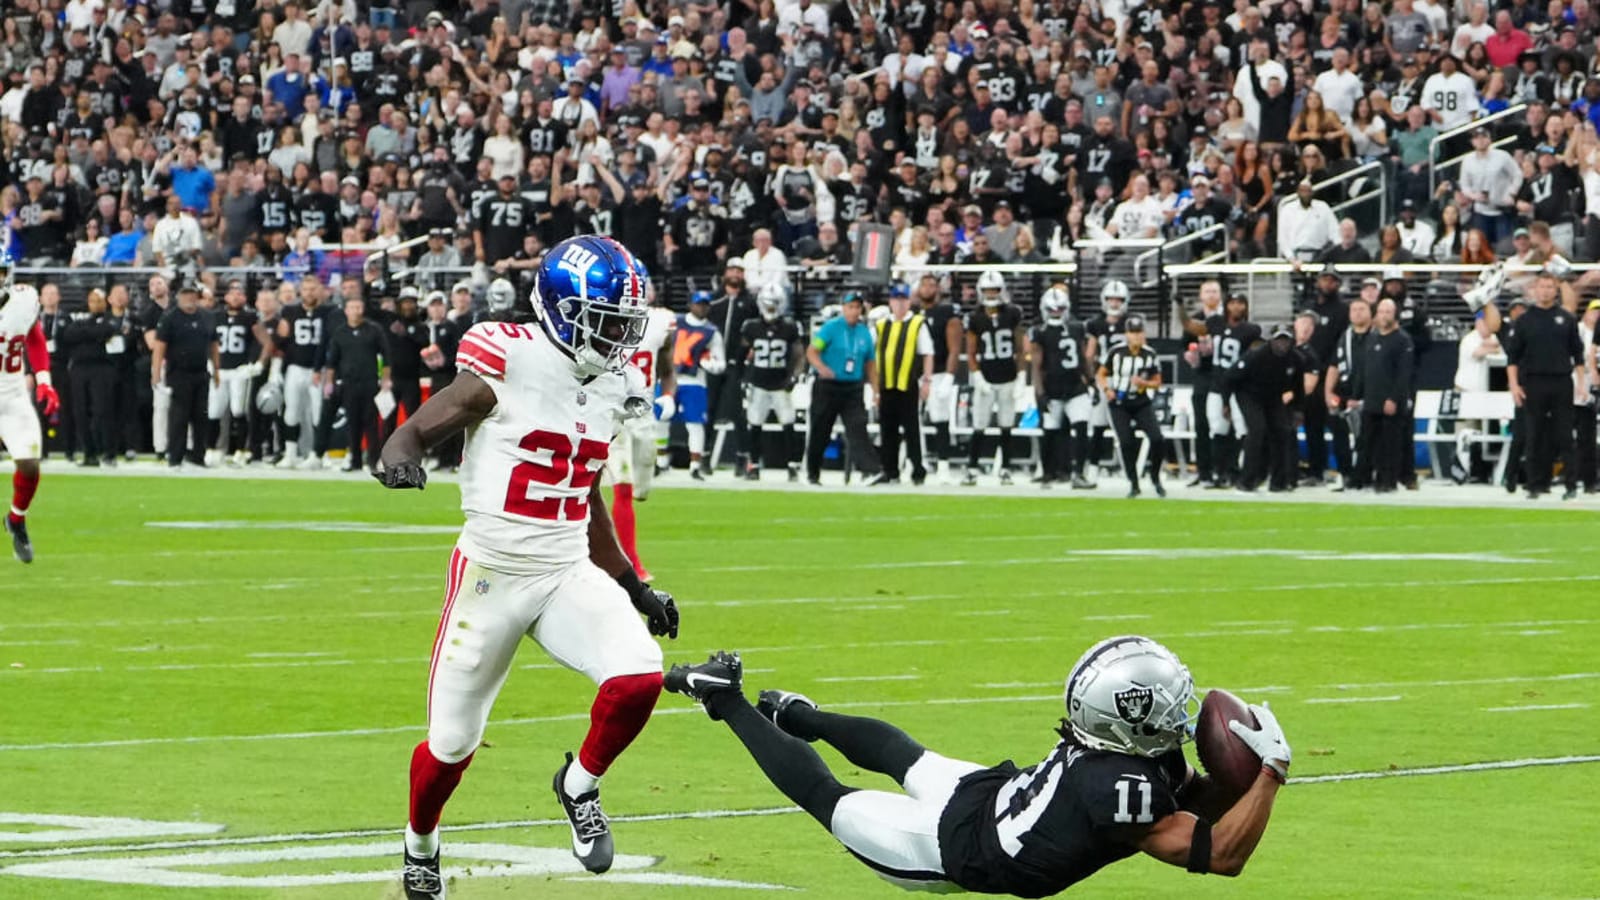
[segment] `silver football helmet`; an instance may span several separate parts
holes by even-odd
[[[1055,286],[1044,292],[1040,299],[1040,307],[1043,318],[1050,324],[1058,324],[1065,320],[1070,313],[1070,302],[1067,290],[1063,287]]]
[[[491,283],[486,292],[486,303],[488,310],[491,314],[502,314],[509,313],[515,305],[516,299],[516,289],[508,279],[498,278]]]
[[[265,415],[275,415],[283,409],[284,393],[282,383],[275,379],[269,379],[257,392],[255,401],[258,411]]]
[[[769,283],[761,288],[758,293],[756,301],[763,320],[772,321],[782,316],[787,305],[787,292],[781,284],[775,283]]]
[[[1098,642],[1075,664],[1066,682],[1065,699],[1067,714],[1065,721],[1074,739],[1092,749],[1153,758],[1178,748],[1192,737],[1192,724],[1197,710],[1191,673],[1167,647],[1142,636],[1119,636]]]
[[[977,281],[976,288],[981,306],[988,308],[998,308],[1008,300],[1008,292],[1004,278],[998,271],[988,270],[980,275]]]
[[[1102,286],[1100,294],[1102,311],[1109,317],[1119,317],[1125,314],[1127,305],[1130,295],[1130,291],[1126,283],[1120,280],[1114,279],[1108,281]]]

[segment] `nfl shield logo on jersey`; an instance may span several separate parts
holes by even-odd
[[[475,585],[475,592],[479,595],[485,595],[490,589],[490,583],[487,578],[479,578]]]
[[[1130,724],[1139,724],[1144,722],[1151,713],[1153,705],[1153,691],[1149,688],[1130,688],[1114,694],[1114,700],[1118,714]]]

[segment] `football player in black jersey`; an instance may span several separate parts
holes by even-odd
[[[1212,327],[1214,323],[1219,331],[1224,317],[1222,287],[1216,279],[1208,279],[1199,285],[1198,296],[1200,306],[1192,317],[1186,305],[1178,304],[1180,323],[1185,335],[1196,339],[1188,348],[1185,358],[1193,370],[1193,388],[1191,404],[1191,419],[1195,436],[1196,478],[1188,486],[1211,486],[1217,481],[1214,460],[1214,446],[1209,415],[1210,395],[1218,389],[1212,358]]]
[[[224,309],[215,317],[221,369],[218,387],[208,393],[208,413],[211,435],[207,464],[214,465],[223,458],[225,451],[231,451],[230,463],[241,466],[248,458],[247,446],[252,381],[263,369],[270,356],[270,340],[255,311],[247,307],[243,283],[238,279],[230,279],[223,300]],[[226,448],[222,446],[225,413],[227,417]]]
[[[1089,417],[1092,409],[1085,366],[1088,337],[1082,323],[1070,321],[1070,302],[1064,284],[1057,284],[1045,292],[1040,301],[1042,322],[1030,331],[1029,338],[1032,379],[1044,434],[1042,450],[1042,482],[1045,486],[1070,477],[1074,489],[1086,489],[1093,486],[1084,475],[1084,465],[1087,454]],[[1064,425],[1070,427],[1070,439],[1064,430]]]
[[[1123,321],[1128,312],[1130,291],[1126,283],[1117,279],[1110,279],[1102,285],[1100,293],[1101,314],[1086,322],[1086,330],[1091,339],[1089,354],[1089,371],[1095,372],[1112,351],[1126,344]],[[1095,405],[1092,410],[1090,424],[1092,434],[1090,461],[1103,463],[1107,459],[1108,442],[1106,434],[1111,425],[1109,408],[1103,401],[1100,392],[1096,391],[1093,395]]]
[[[1012,482],[1010,436],[1016,421],[1014,390],[1019,368],[1017,354],[1024,346],[1021,313],[1010,301],[1003,277],[999,272],[988,270],[980,275],[977,286],[980,309],[968,315],[965,322],[967,355],[972,392],[972,422],[966,475],[961,484],[968,486],[976,485],[983,433],[997,417],[1002,463],[999,473],[1000,484],[1006,485]]]
[[[1211,487],[1220,489],[1230,486],[1238,474],[1239,442],[1245,432],[1243,414],[1233,396],[1233,374],[1248,350],[1262,340],[1262,329],[1248,320],[1249,300],[1242,292],[1234,291],[1227,297],[1222,318],[1210,317],[1205,321],[1211,344],[1211,368],[1215,387],[1207,399],[1207,419],[1213,445],[1215,477]]]
[[[1068,677],[1059,739],[1041,762],[1022,771],[1009,762],[990,768],[941,756],[887,722],[826,711],[798,693],[763,691],[754,707],[742,695],[742,663],[737,655],[717,653],[706,664],[673,666],[663,687],[702,703],[713,720],[725,721],[776,787],[810,814],[855,856],[883,878],[902,888],[946,892],[957,890],[1031,897],[1051,896],[1089,877],[1099,869],[1140,852],[1192,872],[1238,876],[1257,847],[1291,763],[1291,749],[1270,708],[1251,706],[1258,728],[1231,720],[1227,727],[1264,762],[1246,794],[1226,810],[1209,780],[1189,767],[1180,748],[1192,735],[1194,692],[1192,675],[1171,651],[1146,637],[1122,636],[1099,642],[1079,659]],[[857,789],[840,783],[808,742],[817,740],[835,747],[853,766],[893,777],[905,793]]]
[[[758,481],[762,460],[769,457],[763,451],[764,428],[769,416],[775,417],[779,426],[778,448],[790,482],[799,481],[797,450],[801,448],[801,441],[794,428],[796,418],[792,391],[806,360],[799,326],[787,312],[787,292],[781,284],[769,283],[761,288],[756,300],[760,316],[743,321],[739,337],[739,357],[746,361],[743,369],[746,398],[745,409],[749,426],[748,434],[755,445],[753,452],[740,448],[750,458],[744,477]]]
[[[284,308],[278,327],[278,336],[283,347],[284,420],[287,430],[284,458],[279,465],[321,468],[329,439],[329,429],[322,427],[323,413],[322,371],[327,338],[340,311],[323,302],[328,290],[312,277],[300,282],[301,304]],[[312,429],[312,453],[302,461],[299,454],[305,427]]]
[[[933,426],[932,468],[943,468],[947,481],[949,477],[950,425],[956,407],[957,395],[955,380],[957,366],[964,346],[963,319],[959,306],[946,297],[938,276],[929,273],[922,276],[917,289],[917,295],[934,348],[932,357],[933,371],[929,392],[925,404],[925,413],[928,423]]]
[[[1129,498],[1140,496],[1139,477],[1137,466],[1138,451],[1134,441],[1134,425],[1142,432],[1149,446],[1147,461],[1153,489],[1160,498],[1167,496],[1160,477],[1164,459],[1163,435],[1154,408],[1154,394],[1163,384],[1156,353],[1145,344],[1145,325],[1141,316],[1127,317],[1124,328],[1127,344],[1112,351],[1096,372],[1098,386],[1109,407],[1111,419],[1121,454],[1122,468],[1130,483]]]

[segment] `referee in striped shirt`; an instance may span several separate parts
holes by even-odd
[[[879,419],[883,471],[870,484],[877,485],[899,483],[899,451],[903,440],[912,468],[912,482],[919,486],[926,480],[918,403],[927,398],[932,377],[934,345],[923,315],[912,311],[909,287],[898,283],[891,288],[889,300],[890,316],[878,323],[876,335]]]
[[[1145,322],[1141,316],[1131,315],[1125,321],[1124,327],[1127,343],[1114,349],[1101,364],[1097,376],[1097,383],[1109,406],[1112,425],[1117,437],[1124,471],[1130,482],[1129,499],[1140,495],[1134,427],[1138,427],[1150,445],[1148,459],[1153,490],[1160,498],[1167,495],[1160,478],[1164,452],[1161,429],[1154,407],[1153,396],[1163,383],[1156,353],[1145,344]]]

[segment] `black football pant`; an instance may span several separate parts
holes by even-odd
[[[342,400],[345,417],[349,468],[360,468],[363,464],[363,442],[377,454],[381,448],[378,413],[374,401],[378,391],[378,383],[374,381],[346,382],[341,383]]]
[[[1572,383],[1570,375],[1530,375],[1523,376],[1521,383],[1526,395],[1523,407],[1527,445],[1526,485],[1530,491],[1549,491],[1553,478],[1553,464],[1558,457],[1563,465],[1563,480],[1568,487],[1575,486],[1578,476],[1574,450],[1572,412]]]
[[[114,455],[117,421],[114,401],[116,370],[110,362],[102,360],[86,362],[75,362],[70,367],[70,381],[71,399],[78,425],[79,441],[86,462]]]
[[[435,449],[436,458],[440,467],[452,470],[459,467],[464,447],[464,431],[460,431],[440,443]],[[435,373],[430,376],[430,397],[435,396],[453,382],[454,372],[450,370]]]
[[[1293,422],[1287,407],[1276,397],[1263,399],[1251,394],[1242,392],[1234,395],[1245,420],[1242,473],[1239,480],[1242,486],[1255,488],[1268,478],[1272,488],[1282,490],[1292,486],[1296,458]]]
[[[1593,490],[1597,487],[1596,479],[1600,474],[1597,470],[1597,423],[1595,406],[1573,406],[1575,450],[1577,479],[1583,483],[1586,489]]]
[[[1345,478],[1347,486],[1354,479],[1360,484],[1353,467],[1352,446],[1352,437],[1349,418],[1343,410],[1328,410],[1328,423],[1332,438],[1332,449],[1337,470]]]
[[[169,466],[177,466],[182,462],[190,445],[189,434],[193,436],[193,452],[188,456],[192,463],[203,465],[209,427],[207,404],[208,393],[211,388],[211,377],[203,370],[192,372],[174,371],[169,367],[167,374],[167,384],[171,391],[168,416],[167,455]]]
[[[1150,478],[1153,484],[1159,484],[1164,455],[1163,438],[1153,403],[1147,401],[1137,406],[1113,405],[1110,410],[1110,416],[1120,449],[1123,470],[1133,488],[1138,488],[1139,476],[1137,466],[1138,448],[1134,432],[1136,426],[1149,443],[1148,460]]]
[[[1370,484],[1379,491],[1393,491],[1401,480],[1405,461],[1405,442],[1404,431],[1409,420],[1403,411],[1391,416],[1383,415],[1381,403],[1374,409],[1364,409],[1362,419],[1362,436],[1366,448],[1361,458],[1371,460],[1363,464],[1371,476]]]
[[[106,449],[108,454],[118,454],[142,449],[142,429],[138,415],[140,386],[148,387],[148,369],[144,374],[142,383],[134,367],[130,365],[114,366],[112,404],[114,424],[114,444]]]
[[[844,425],[846,450],[855,469],[863,475],[872,476],[878,473],[879,465],[867,431],[866,413],[862,393],[863,383],[819,379],[814,382],[810,416],[809,436],[806,454],[806,464],[808,479],[820,478],[823,457],[836,421],[842,420]]]
[[[1214,449],[1207,408],[1208,398],[1212,392],[1210,376],[1197,376],[1191,402],[1192,411],[1191,420],[1194,433],[1194,453],[1197,475],[1202,482],[1212,481],[1216,472]]]
[[[392,377],[391,376],[391,391],[396,402],[396,409],[383,422],[383,434],[392,434],[398,425],[401,412],[409,419],[421,405],[421,387],[419,378]]]
[[[58,386],[59,405],[56,417],[55,429],[60,450],[69,457],[73,456],[83,442],[77,426],[77,407],[72,396],[70,371],[64,354],[52,359],[51,378],[54,385]],[[49,441],[45,440],[41,449],[42,456],[47,458]]]
[[[1327,469],[1328,451],[1326,432],[1328,426],[1329,414],[1322,387],[1322,379],[1319,376],[1315,390],[1303,400],[1303,422],[1306,438],[1308,474],[1315,477],[1320,481]]]
[[[880,439],[882,444],[881,455],[883,470],[890,478],[898,478],[900,471],[900,449],[903,441],[916,480],[926,478],[923,454],[918,391],[884,390],[880,396],[879,412]]]

